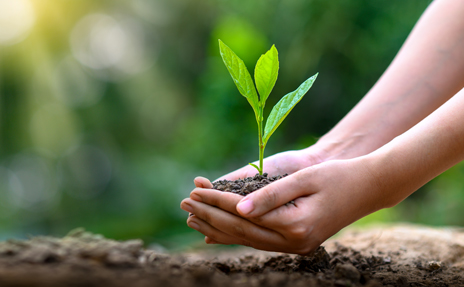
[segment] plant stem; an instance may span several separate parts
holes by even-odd
[[[264,151],[264,147],[261,143],[260,145],[260,149],[259,153],[260,151],[259,157],[260,155],[260,175],[263,175],[263,161]]]
[[[263,134],[263,116],[262,118],[263,111],[261,111],[261,116],[259,120],[258,119],[259,138],[259,168],[258,170],[260,175],[264,174],[263,173],[263,161],[264,153]]]

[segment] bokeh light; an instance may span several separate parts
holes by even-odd
[[[58,201],[56,197],[57,188],[55,179],[49,164],[40,156],[32,154],[18,154],[11,159],[9,166],[8,178],[7,178],[9,194],[10,199],[9,203],[16,207],[23,209],[41,211],[46,210]]]
[[[32,141],[35,147],[43,149],[53,154],[60,155],[70,147],[76,144],[80,141],[81,135],[79,124],[79,120],[66,106],[55,103],[52,103],[43,105],[35,111],[31,118],[30,125],[30,133]]]
[[[124,74],[134,74],[149,68],[153,61],[152,58],[148,58],[145,51],[147,47],[144,41],[144,36],[143,31],[136,21],[128,18],[122,19],[117,19],[105,14],[94,14],[86,16],[78,22],[71,33],[70,42],[72,51],[75,58],[82,64],[92,69],[94,69],[97,75],[111,79],[117,78]]]
[[[11,45],[19,42],[27,36],[34,24],[35,18],[34,10],[30,0],[0,0],[0,45]]]
[[[70,56],[67,56],[58,64],[54,72],[54,85],[57,91],[56,91],[55,96],[65,105],[72,108],[80,108],[92,106],[100,101],[104,93],[104,85],[98,81],[87,72],[83,68],[75,59]]]
[[[71,196],[81,199],[90,199],[95,197],[106,188],[111,178],[112,170],[111,162],[105,152],[96,147],[84,145],[73,147],[62,157],[58,165],[58,178],[60,183]]]

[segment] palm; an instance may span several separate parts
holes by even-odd
[[[299,170],[318,163],[323,161],[318,157],[316,153],[312,152],[308,149],[304,150],[288,151],[273,155],[264,159],[264,171],[270,175],[276,175],[291,174]],[[253,177],[257,172],[255,168],[249,165],[244,167],[223,176],[219,179],[235,180],[240,178]]]

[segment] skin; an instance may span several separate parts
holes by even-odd
[[[204,234],[206,243],[239,244],[263,250],[302,254],[308,254],[328,238],[344,227],[360,218],[380,209],[394,206],[433,178],[464,159],[464,33],[464,2],[459,0],[442,0],[433,2],[420,19],[396,57],[384,74],[364,98],[329,132],[314,145],[302,150],[280,153],[265,159],[264,168],[270,174],[291,174],[245,197],[213,190],[208,179],[200,177],[195,178],[196,188],[191,192],[190,197],[182,201],[181,208],[193,214],[187,221],[188,226]],[[257,171],[248,165],[221,178],[232,180],[254,175]],[[285,205],[291,200],[295,200],[295,205]]]

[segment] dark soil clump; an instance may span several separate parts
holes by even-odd
[[[220,180],[213,183],[213,188],[222,191],[230,192],[245,196],[265,186],[286,176],[288,174],[273,176],[269,177],[267,173],[263,173],[263,175],[256,174],[254,177],[248,177],[243,179],[239,179],[234,181],[224,180]]]

